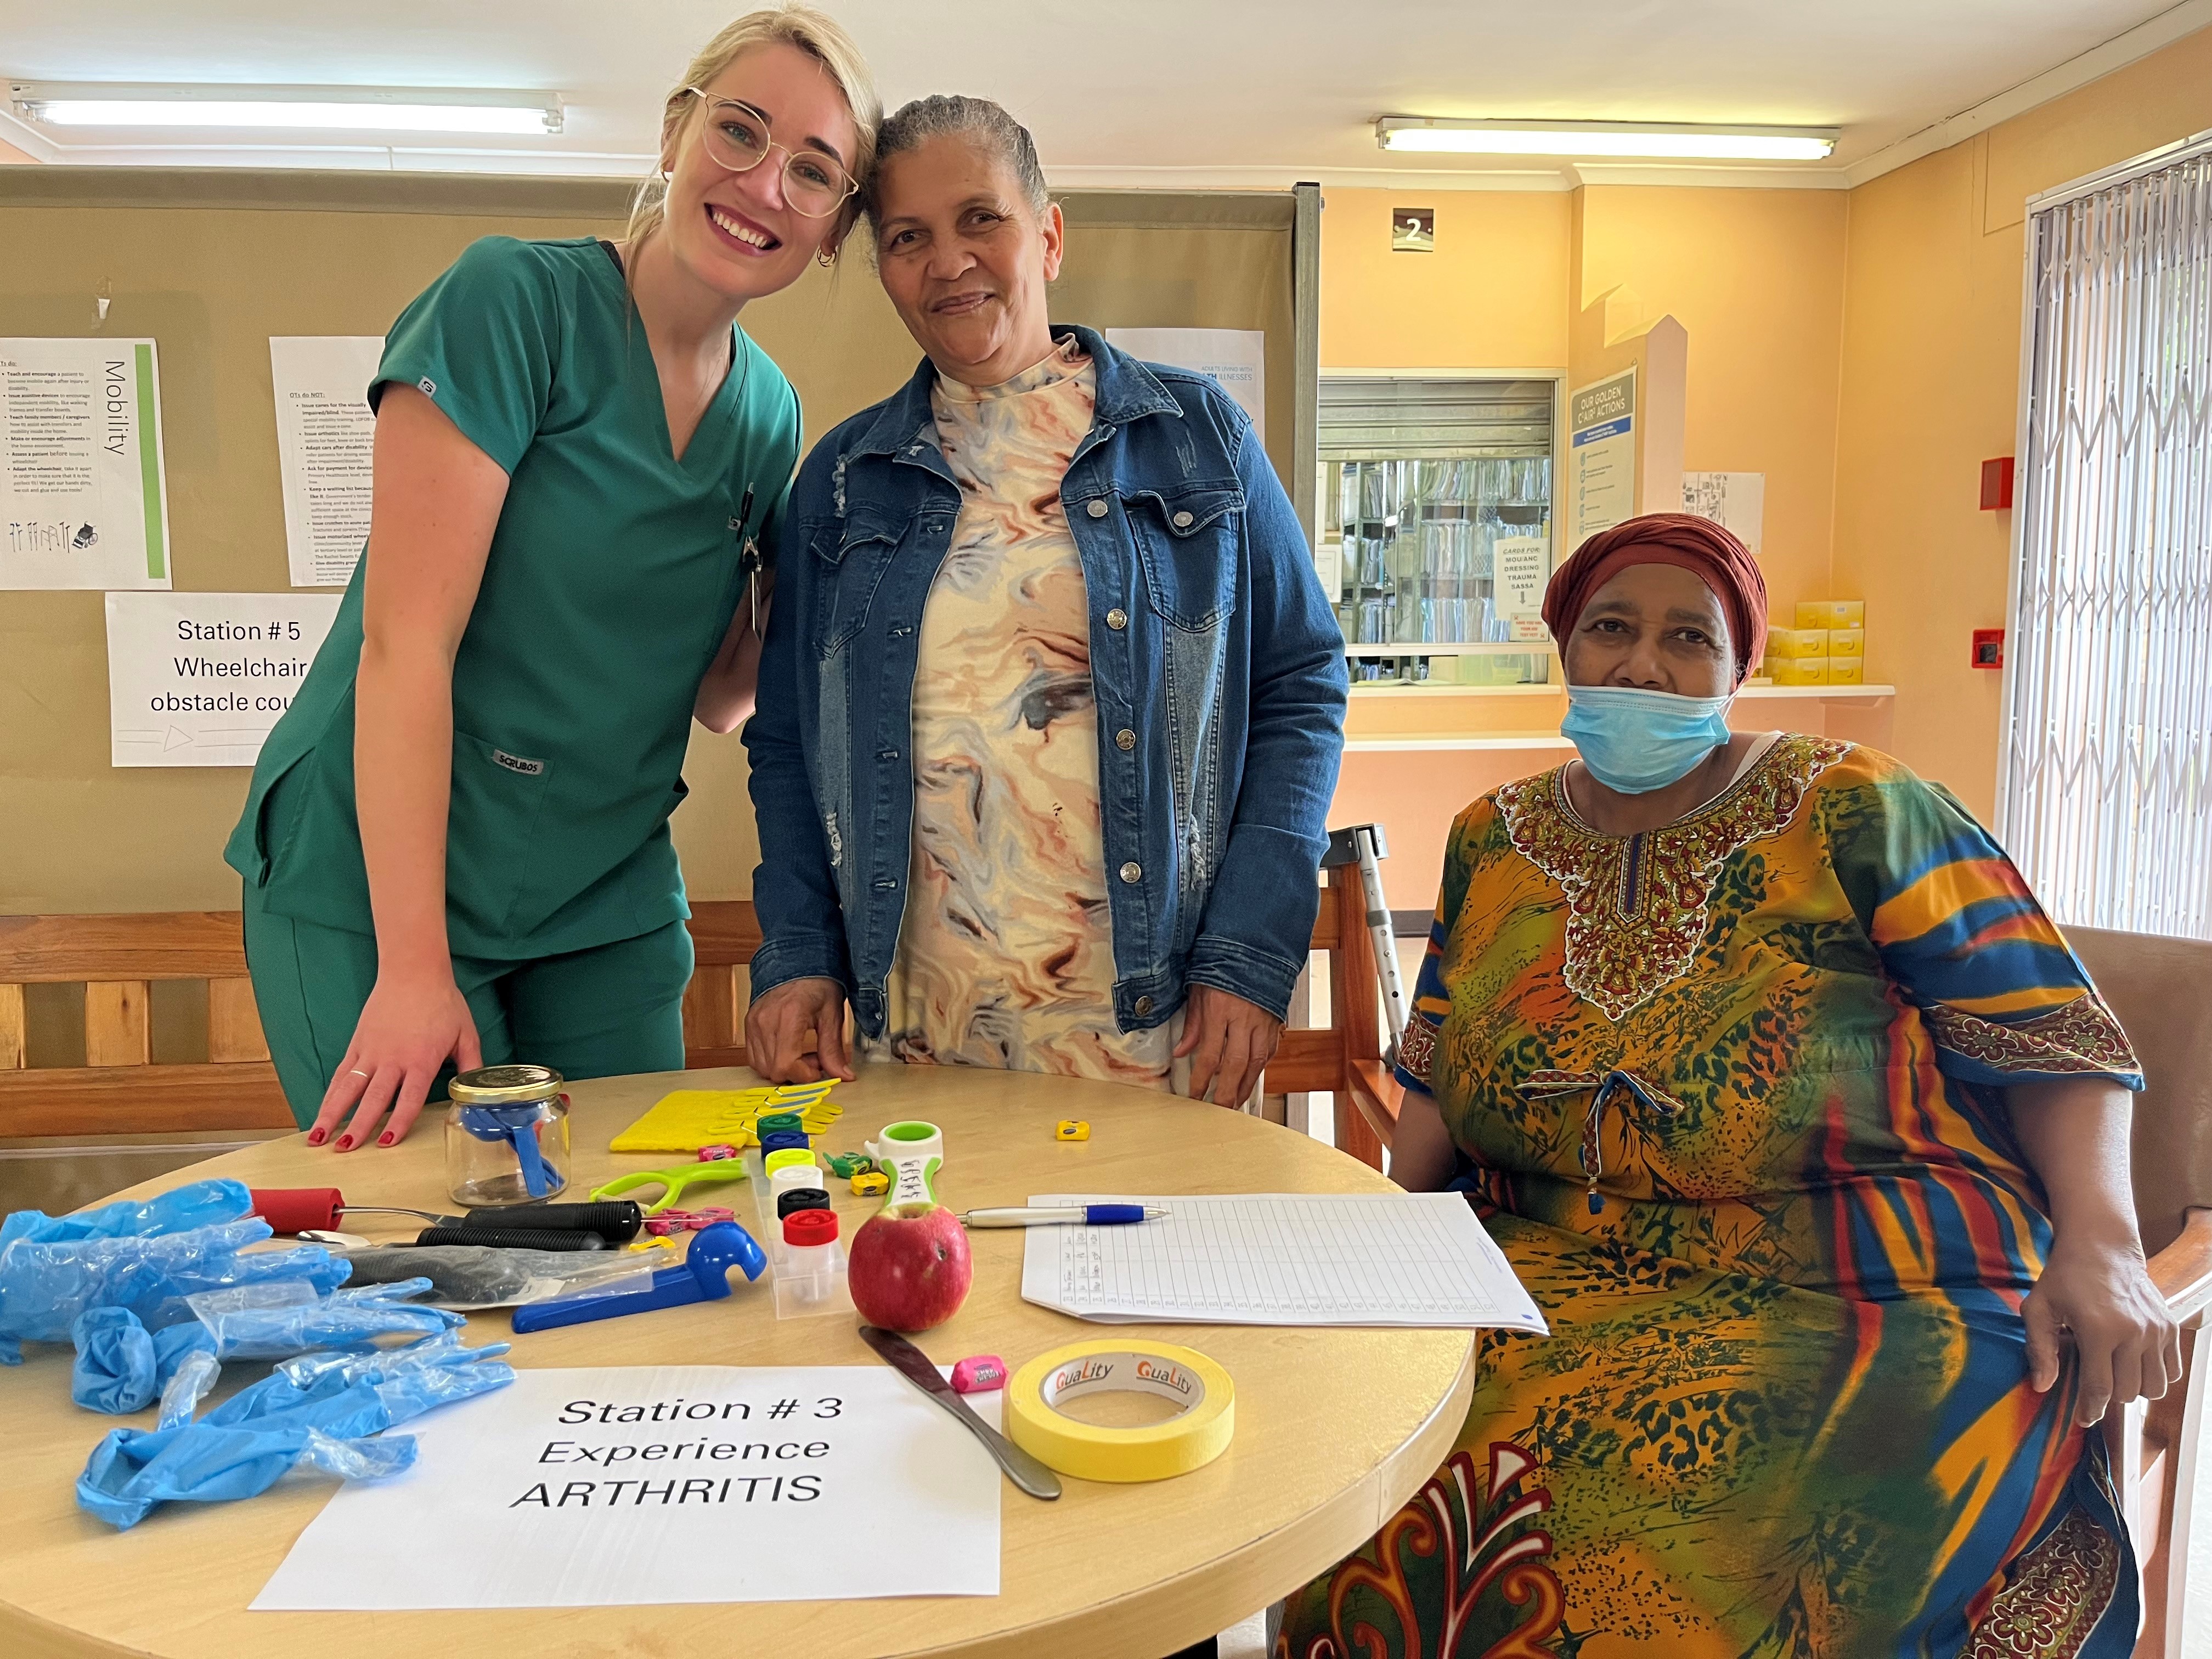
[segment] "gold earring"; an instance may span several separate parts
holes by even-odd
[[[826,269],[834,269],[836,260],[836,253],[825,245],[817,250],[816,258],[817,263]]]

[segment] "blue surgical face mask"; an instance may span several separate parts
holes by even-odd
[[[1586,768],[1599,782],[1622,794],[1640,794],[1662,788],[1682,779],[1731,736],[1725,716],[1733,697],[1698,698],[1627,688],[1569,685],[1570,708],[1560,732],[1574,743]]]

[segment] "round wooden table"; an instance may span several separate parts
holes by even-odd
[[[225,1505],[174,1504],[119,1534],[78,1510],[72,1488],[94,1443],[118,1423],[72,1405],[67,1347],[33,1346],[27,1365],[0,1373],[8,1502],[0,1508],[0,1653],[16,1659],[130,1655],[173,1659],[389,1659],[468,1653],[558,1659],[672,1659],[672,1656],[1040,1656],[1065,1659],[1157,1659],[1249,1615],[1359,1546],[1443,1462],[1463,1419],[1474,1379],[1468,1331],[1148,1326],[1146,1334],[1197,1348],[1225,1366],[1237,1387],[1236,1435],[1229,1452],[1200,1471],[1161,1483],[1116,1486],[1070,1480],[1056,1504],[1002,1491],[1002,1593],[988,1597],[411,1613],[250,1613],[247,1606],[335,1488],[327,1479],[292,1477],[261,1498]],[[876,1066],[836,1093],[845,1116],[819,1144],[843,1152],[903,1116],[939,1122],[949,1148],[939,1194],[953,1207],[1012,1204],[1050,1190],[1152,1194],[1383,1190],[1381,1176],[1298,1133],[1206,1104],[1114,1085],[993,1072]],[[509,1358],[518,1366],[878,1364],[845,1319],[775,1320],[768,1297],[740,1288],[732,1299],[520,1338]],[[402,1146],[334,1156],[291,1136],[210,1161],[136,1189],[136,1196],[216,1175],[262,1187],[338,1185],[353,1202],[444,1209],[441,1121],[434,1111]],[[975,1234],[975,1286],[957,1316],[916,1340],[939,1364],[988,1351],[1017,1365],[1044,1350],[1107,1330],[1020,1300],[1021,1231]],[[751,1086],[750,1073],[723,1070],[574,1084],[573,1200],[619,1171],[675,1161],[607,1152],[611,1137],[672,1088]],[[507,1317],[472,1315],[465,1335],[473,1345],[507,1338]],[[405,1237],[394,1218],[358,1217],[348,1227],[377,1238]],[[873,1205],[836,1186],[848,1237]],[[1056,1141],[1055,1120],[1087,1118],[1088,1142]]]

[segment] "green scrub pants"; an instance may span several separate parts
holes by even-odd
[[[544,1063],[571,1079],[681,1069],[684,1064],[680,1004],[695,961],[688,929],[680,920],[635,938],[533,961],[454,957],[455,979],[474,1017],[485,1064]],[[277,915],[261,907],[258,890],[248,884],[243,899],[245,944],[262,1024],[282,1086],[299,1125],[309,1127],[347,1050],[377,974],[374,938]],[[454,1069],[449,1061],[431,1087],[430,1099],[441,1099]]]

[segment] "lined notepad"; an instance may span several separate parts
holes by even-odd
[[[1027,1230],[1023,1279],[1024,1299],[1092,1321],[1335,1326],[1499,1328],[1547,1334],[1544,1319],[1460,1194],[1419,1194],[1121,1196],[1051,1194],[1030,1197],[1031,1206],[1114,1203],[1164,1205],[1171,1212],[1164,1219],[1115,1226],[1041,1226]]]

